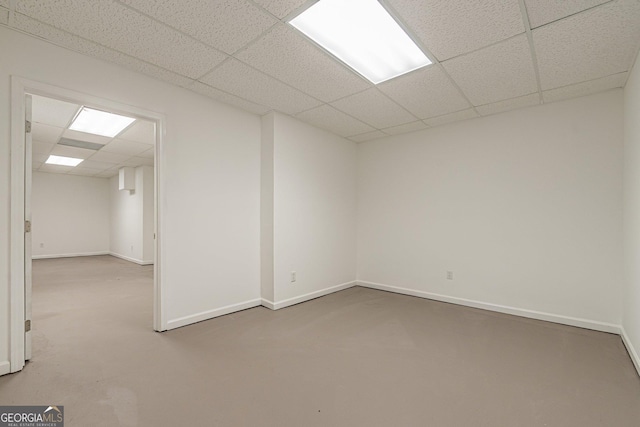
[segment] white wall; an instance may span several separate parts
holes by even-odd
[[[110,179],[110,252],[114,255],[141,264],[152,264],[154,260],[153,243],[154,211],[154,168],[147,166],[142,166],[135,169],[135,190],[131,191],[125,190],[119,190],[119,179],[117,175]]]
[[[260,292],[259,246],[260,198],[260,120],[257,116],[237,110],[196,94],[105,62],[84,56],[2,27],[0,33],[0,168],[0,236],[9,236],[10,163],[10,74],[165,114],[166,118],[165,150],[158,162],[162,176],[160,184],[165,190],[161,234],[164,246],[162,275],[165,292],[165,314],[170,328],[216,315],[232,309],[259,304]],[[9,238],[0,239],[0,303],[5,307],[0,307],[0,364],[8,360]]]
[[[624,300],[623,326],[625,334],[625,340],[640,374],[640,229],[640,66],[637,60],[624,91],[624,155],[625,159],[624,170],[624,220],[625,278],[626,286]]]
[[[426,296],[436,294],[462,303],[479,302],[515,308],[520,315],[529,310],[551,314],[553,320],[585,324],[565,317],[585,319],[589,325],[614,330],[621,320],[622,262],[622,90],[608,92],[558,103],[549,104],[365,143],[359,145],[358,280],[403,288]],[[446,280],[446,271],[454,271],[454,280]]]
[[[356,277],[355,263],[356,243],[356,144],[282,114],[273,114],[273,229],[274,297],[276,308],[301,301],[352,285]],[[297,277],[295,284],[290,281],[292,271],[296,271]]]
[[[34,172],[32,184],[32,251],[34,258],[103,254],[109,252],[109,195],[107,179],[68,175]]]

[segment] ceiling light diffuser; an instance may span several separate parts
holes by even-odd
[[[114,137],[136,120],[134,118],[89,108],[83,107],[80,112],[73,121],[69,129],[72,130],[108,137]]]
[[[45,163],[49,164],[67,166],[75,167],[83,161],[83,159],[67,157],[51,155],[48,158]]]
[[[290,24],[373,83],[377,84],[430,64],[430,60],[377,0],[320,0],[290,21]]]

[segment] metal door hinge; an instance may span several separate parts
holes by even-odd
[[[27,133],[31,133],[32,125],[33,124],[29,121],[25,121],[25,132]]]
[[[31,320],[26,320],[25,323],[25,332],[29,332],[31,329]]]
[[[32,225],[30,220],[25,220],[25,233],[27,233],[31,232]]]

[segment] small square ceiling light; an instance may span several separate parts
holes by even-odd
[[[377,0],[320,0],[290,21],[290,24],[373,83],[377,84],[430,64],[430,60]]]
[[[45,163],[49,164],[74,167],[81,163],[83,159],[67,157],[51,155],[48,158]]]
[[[83,107],[68,129],[93,134],[108,137],[114,137],[136,120],[133,118],[94,109]]]

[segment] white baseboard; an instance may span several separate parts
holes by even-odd
[[[167,330],[169,330],[181,327],[195,323],[207,320],[224,315],[243,310],[259,306],[261,305],[261,298],[230,305],[223,307],[206,311],[172,320],[167,322]]]
[[[8,374],[11,372],[10,367],[10,362],[8,361],[3,361],[5,362],[0,362],[0,376]]]
[[[624,344],[637,371],[640,376],[640,357],[638,354],[624,328],[622,325],[621,330],[621,337]]]
[[[115,257],[131,262],[135,263],[139,265],[151,265],[155,262],[151,261],[147,261],[141,260],[123,255],[113,252],[109,252],[108,254]]]
[[[31,259],[50,259],[57,258],[78,257],[91,256],[108,255],[111,253],[107,251],[101,251],[99,252],[94,252],[74,253],[60,254],[38,255],[33,255]]]
[[[273,310],[276,310],[307,301],[313,299],[320,297],[352,287],[356,285],[356,281],[353,281],[341,284],[295,297],[280,301],[275,302],[262,298],[262,305]]]
[[[617,334],[621,334],[621,329],[620,325],[561,315],[495,304],[449,296],[393,286],[365,281],[357,281],[359,286],[402,294],[460,305],[524,317],[528,318],[584,328],[599,331]]]

